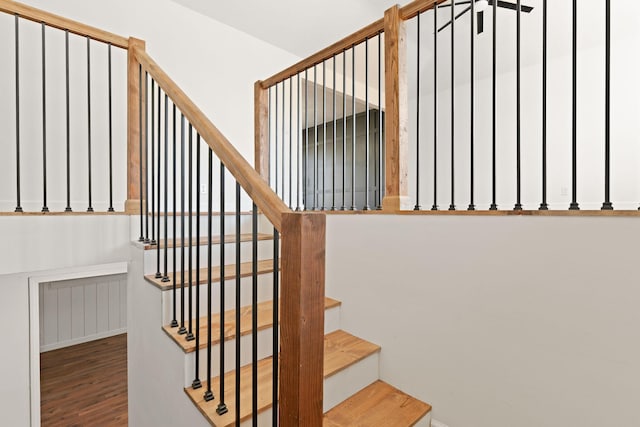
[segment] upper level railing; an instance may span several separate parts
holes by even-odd
[[[637,122],[624,112],[636,104],[638,89],[634,79],[623,70],[633,68],[632,56],[615,53],[630,50],[638,30],[619,18],[610,0],[585,11],[576,0],[565,5],[545,1],[528,4],[523,0],[508,2],[456,0],[438,1],[417,1],[387,10],[384,18],[256,85],[256,168],[290,207],[308,210],[365,210],[369,209],[430,211],[523,210],[636,210],[640,199],[640,186],[635,174],[640,155],[633,141],[639,130]],[[302,99],[296,98],[297,81],[304,86]]]

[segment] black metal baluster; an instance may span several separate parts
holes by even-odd
[[[318,208],[318,184],[317,180],[318,176],[318,146],[319,142],[318,137],[317,112],[317,65],[314,64],[313,71],[314,69],[314,83],[313,88],[314,92],[313,97],[314,106],[313,104],[314,124],[314,148],[313,155],[314,153],[313,170],[313,204],[312,209],[315,210]]]
[[[296,211],[301,211],[301,197],[300,193],[301,189],[300,183],[301,179],[300,170],[301,172],[301,163],[302,159],[301,154],[302,150],[301,141],[301,132],[302,134],[300,117],[301,103],[300,78],[300,72],[297,75],[297,160],[296,164],[297,172],[297,202]]]
[[[155,158],[155,81],[152,77],[151,82],[151,105],[150,103],[151,119],[150,125],[151,131],[151,153],[150,157],[151,167],[151,175],[150,173],[151,181],[151,238],[150,245],[156,245],[155,234],[155,164],[154,160]]]
[[[323,93],[322,97],[323,103],[323,152],[322,175],[322,203],[321,210],[325,210],[326,204],[325,198],[326,194],[326,146],[327,142],[326,133],[326,60],[324,60],[322,64],[323,72],[323,82],[322,87]]]
[[[21,205],[21,195],[20,162],[20,72],[19,49],[19,15],[15,14],[15,80],[15,101],[16,135],[16,205],[15,212],[23,212],[23,209]]]
[[[335,186],[336,176],[336,139],[337,135],[336,126],[337,106],[336,99],[336,54],[333,57],[333,116],[332,130],[333,134],[332,157],[332,203],[331,210],[334,211],[336,210],[335,202],[336,190]]]
[[[304,211],[308,210],[307,189],[308,165],[309,134],[308,121],[308,91],[309,87],[308,80],[308,69],[305,69],[305,87],[304,91],[305,95],[305,108],[304,112],[305,134],[304,144],[303,163],[303,201]]]
[[[516,18],[516,42],[517,46],[516,53],[516,123],[516,202],[514,208],[517,211],[522,210],[521,195],[521,112],[521,0],[517,0],[516,5],[517,9]]]
[[[46,50],[45,27],[44,21],[41,25],[42,55],[42,125],[43,135],[42,139],[43,149],[43,203],[42,212],[49,212],[47,205],[47,142],[46,99]]]
[[[252,421],[253,427],[258,427],[258,319],[257,315],[258,307],[258,248],[257,229],[258,225],[257,206],[253,202],[252,209]],[[274,353],[273,358],[278,357]]]
[[[281,175],[282,195],[282,199],[284,203],[285,199],[285,174],[286,170],[285,153],[285,147],[286,135],[285,133],[286,121],[285,117],[286,113],[285,109],[286,105],[286,97],[285,93],[286,85],[286,81],[283,81],[282,84],[282,147],[281,151],[282,157],[281,165],[282,165]]]
[[[279,253],[280,247],[279,243],[280,237],[279,232],[274,228],[274,237],[273,278],[273,335],[272,350],[273,358],[272,381],[272,426],[278,426],[278,402],[279,396],[278,391],[279,357],[278,357],[280,348],[279,343],[279,280],[280,268]]]
[[[144,213],[143,206],[144,192],[143,188],[144,184],[144,174],[143,165],[145,153],[143,153],[143,134],[142,130],[143,126],[142,101],[142,66],[139,64],[139,112],[139,154],[139,179],[140,225],[140,236],[138,240],[140,242],[144,242]],[[70,209],[69,203],[68,206]]]
[[[417,47],[416,52],[417,58],[416,65],[417,69],[416,80],[416,203],[414,207],[415,212],[421,210],[420,201],[420,97],[420,39],[421,41],[420,32],[420,19],[421,13],[419,12],[416,17],[417,33]]]
[[[169,245],[168,226],[168,172],[169,166],[168,162],[169,156],[169,125],[168,127],[169,118],[168,113],[169,109],[168,104],[168,96],[165,92],[164,115],[164,160],[164,238],[165,236],[164,245],[164,272],[162,282],[169,282],[170,280],[168,276],[168,249]]]
[[[476,19],[475,2],[471,2],[470,18],[470,202],[467,210],[471,211],[475,211],[474,188],[475,167],[474,158],[475,128],[475,36],[476,32],[475,25]]]
[[[65,29],[65,86],[66,126],[66,191],[67,203],[65,208],[65,212],[72,212],[70,200],[71,196],[70,195],[70,83],[69,60],[69,31]],[[143,241],[143,237],[140,237],[139,241]],[[142,214],[142,207],[141,209],[141,216]],[[141,228],[141,234],[142,232],[142,226]]]
[[[570,204],[569,210],[580,210],[577,200],[577,0],[573,0],[572,33],[572,200]]]
[[[368,49],[369,41],[368,37],[364,40],[365,48],[365,121],[366,125],[365,138],[365,189],[364,187],[365,195],[365,199],[363,209],[364,211],[370,210],[369,203],[369,171],[370,149],[369,145],[370,143],[370,128],[369,105],[369,53]]]
[[[86,36],[87,44],[87,101],[88,123],[88,173],[88,207],[87,212],[93,212],[94,210],[92,206],[92,138],[91,123],[92,119],[91,98],[91,66],[90,43],[90,38]]]
[[[496,170],[497,166],[496,161],[496,150],[497,128],[497,117],[496,113],[497,107],[497,2],[493,2],[493,8],[492,53],[492,202],[489,210],[497,210],[498,208],[496,201]]]
[[[240,397],[241,383],[240,379],[241,359],[241,340],[240,342],[241,332],[240,326],[241,320],[241,283],[240,276],[241,252],[240,248],[241,242],[241,199],[241,189],[240,184],[236,182],[235,219],[235,311],[235,321],[236,323],[235,334],[235,413],[236,425],[240,425]]]
[[[180,211],[181,225],[181,234],[180,238],[181,260],[180,276],[181,300],[180,328],[178,334],[182,335],[187,334],[187,329],[185,325],[185,245],[185,221],[184,217],[185,211],[185,118],[183,114],[181,114],[181,181],[180,185],[181,205]]]
[[[351,196],[351,206],[350,210],[356,210],[356,205],[355,201],[356,197],[356,189],[355,185],[356,167],[356,86],[355,82],[356,78],[356,64],[355,55],[356,47],[355,44],[352,48],[352,112],[353,116],[352,123],[352,157],[351,180],[351,188],[352,192]]]
[[[452,211],[456,209],[455,202],[455,12],[456,0],[451,0],[451,190],[451,202],[448,210]]]
[[[145,79],[144,83],[145,87],[144,93],[145,93],[144,107],[145,111],[144,118],[144,125],[145,129],[144,136],[144,160],[145,164],[144,173],[144,203],[145,207],[144,211],[145,225],[144,244],[151,244],[149,229],[149,169],[149,135],[148,130],[149,124],[148,120],[149,116],[149,103],[148,97],[149,91],[148,72],[145,70]],[[142,179],[142,173],[141,175],[141,181]]]
[[[383,164],[383,118],[382,95],[382,83],[383,79],[382,64],[382,33],[378,33],[378,39],[378,176],[377,180],[378,192],[377,190],[378,196],[376,208],[378,210],[382,210],[383,190],[383,177],[384,173]]]
[[[274,177],[275,185],[274,190],[277,195],[278,193],[278,114],[279,110],[278,103],[278,84],[276,84],[274,88],[275,94],[275,123],[274,127],[275,137],[274,145],[275,151],[275,160]]]
[[[547,15],[547,0],[543,0],[543,40],[542,63],[542,145],[542,201],[538,210],[548,210],[547,197],[547,70]]]
[[[199,372],[200,350],[200,288],[200,210],[201,194],[200,190],[201,152],[200,148],[201,144],[201,139],[199,133],[196,136],[196,221],[196,233],[195,278],[196,295],[195,302],[195,371],[194,380],[192,384],[192,389],[198,389],[202,387]],[[211,330],[211,323],[208,323],[207,329]],[[208,307],[209,313],[212,309]]]
[[[188,145],[188,212],[189,216],[188,221],[188,264],[188,332],[185,340],[189,341],[196,339],[193,332],[193,289],[194,285],[193,280],[193,126],[189,122]]]
[[[347,106],[346,79],[346,50],[342,51],[343,63],[343,93],[342,128],[342,202],[340,210],[343,211],[346,209],[346,155],[347,147],[346,149],[347,127],[347,115],[346,110]]]
[[[156,271],[155,278],[159,279],[163,277],[160,271],[161,267],[161,258],[160,254],[161,250],[161,231],[160,227],[161,209],[161,145],[162,147],[161,141],[162,137],[161,130],[161,124],[162,120],[161,109],[162,99],[160,86],[158,83],[157,90],[157,135],[157,195],[156,193],[157,201],[157,214],[153,219],[156,224],[157,236],[156,261]]]
[[[293,154],[293,136],[292,132],[293,128],[292,124],[293,104],[293,81],[291,76],[289,79],[289,169],[289,209],[292,209],[292,197],[293,191],[292,172],[293,166],[292,162]]]
[[[220,246],[220,345],[220,401],[216,410],[219,416],[229,412],[225,402],[225,319],[225,226],[225,168],[224,163],[220,162]],[[209,358],[209,371],[210,369],[210,356]],[[210,336],[208,341],[211,342]],[[209,210],[211,212],[211,204]],[[211,377],[211,372],[208,376]]]
[[[611,126],[610,128],[611,120],[610,109],[611,101],[611,87],[610,83],[611,77],[611,8],[610,0],[605,0],[605,45],[605,70],[606,74],[605,79],[605,192],[605,198],[601,210],[613,210],[613,205],[610,199],[610,156]]]
[[[113,136],[112,91],[112,53],[111,55],[112,46],[110,42],[108,45],[108,106],[109,110],[108,114],[109,130],[109,203],[108,212],[114,212],[113,203],[113,149],[112,151]]]
[[[173,135],[173,162],[172,185],[173,204],[172,223],[173,227],[172,234],[173,247],[172,256],[173,265],[172,280],[172,318],[171,327],[174,328],[179,326],[177,319],[177,287],[176,283],[177,261],[177,220],[176,216],[177,206],[177,138],[176,126],[177,122],[177,108],[175,104],[173,104],[172,137]]]
[[[268,129],[268,143],[269,141],[268,150],[268,159],[269,157],[268,163],[269,167],[268,174],[268,182],[270,186],[272,181],[271,176],[271,161],[272,139],[271,135],[272,127],[272,107],[271,109],[272,97],[271,93],[272,91],[272,87],[267,88],[268,100],[268,107],[267,111],[268,119],[267,117]]]
[[[211,385],[212,377],[212,303],[213,296],[212,279],[212,233],[213,185],[213,160],[211,147],[208,147],[208,188],[207,219],[208,228],[207,235],[207,388],[203,396],[204,400],[208,402],[214,399]],[[224,373],[224,353],[221,349],[221,366],[220,377],[223,383]],[[220,285],[222,291],[224,288],[224,277],[223,275],[224,263],[223,259],[220,268],[222,269],[220,279]],[[221,314],[220,331],[224,330],[223,310],[224,298],[221,301]],[[224,342],[224,334],[221,332],[220,345],[222,346]],[[224,211],[221,206],[220,218],[224,218]],[[221,387],[221,400],[224,401],[224,392]],[[224,253],[224,243],[222,240],[221,245],[221,249]]]
[[[433,93],[434,103],[434,138],[433,147],[434,145],[433,162],[434,179],[433,188],[433,204],[431,210],[436,211],[438,210],[437,197],[437,138],[438,134],[437,130],[438,120],[437,108],[438,104],[437,89],[438,75],[437,71],[438,63],[438,57],[437,53],[438,51],[438,22],[437,18],[438,6],[436,3],[433,8],[434,12],[434,89]]]

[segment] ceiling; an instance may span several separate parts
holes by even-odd
[[[306,57],[363,27],[383,17],[384,11],[398,2],[398,0],[273,0],[269,1],[259,0],[229,1],[194,0],[172,0],[177,3],[189,8],[301,57]],[[400,2],[404,5],[409,0]]]

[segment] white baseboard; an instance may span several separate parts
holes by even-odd
[[[79,338],[65,341],[47,345],[42,345],[40,348],[40,352],[42,353],[71,346],[97,340],[114,336],[122,334],[127,332],[127,327],[123,328],[117,329]]]
[[[431,427],[450,427],[445,424],[441,422],[434,419],[432,419],[431,422]]]

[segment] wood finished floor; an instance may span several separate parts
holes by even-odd
[[[43,427],[56,426],[128,426],[127,365],[127,334],[115,336],[41,354],[41,423]]]

